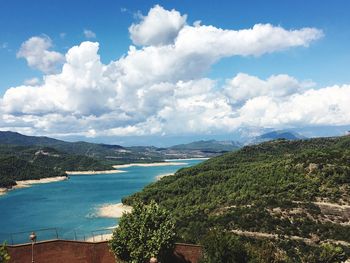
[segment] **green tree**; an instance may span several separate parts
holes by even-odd
[[[5,263],[9,261],[10,259],[10,257],[7,251],[6,245],[5,243],[1,245],[0,248],[0,263]]]
[[[346,257],[344,251],[341,247],[328,243],[324,243],[317,249],[311,253],[308,254],[304,260],[305,262],[316,263],[340,263],[345,261]]]
[[[133,211],[128,214],[123,214],[122,218],[120,219],[118,227],[114,230],[110,245],[112,251],[118,259],[131,263],[144,263],[149,262],[150,257],[157,257],[160,261],[165,257],[167,253],[171,251],[173,247],[175,235],[175,223],[170,213],[166,210],[161,208],[155,201],[151,201],[149,205],[137,202],[133,205]]]
[[[231,233],[228,233],[222,230],[212,229],[201,242],[204,248],[204,256],[201,263],[243,263],[248,262],[248,256],[245,248],[243,243],[235,236]]]
[[[345,259],[345,254],[342,248],[338,246],[333,245],[329,243],[321,244],[322,250],[320,257],[321,262],[343,262],[346,258]]]

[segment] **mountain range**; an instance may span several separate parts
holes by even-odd
[[[228,152],[235,151],[242,147],[242,143],[231,141],[201,140],[184,144],[175,145],[167,148],[159,148],[152,146],[140,146],[124,147],[120,145],[114,145],[91,143],[81,141],[77,142],[68,142],[47,137],[27,136],[19,133],[8,131],[0,131],[0,187],[11,187],[15,185],[17,180],[36,179],[46,177],[51,177],[65,175],[65,171],[92,171],[113,170],[113,165],[131,163],[142,163],[161,162],[167,159],[196,158],[207,158],[217,156]],[[293,140],[303,138],[299,134],[283,131],[277,131],[261,135],[253,140],[256,143],[266,140],[281,139]]]
[[[185,145],[180,145],[168,148],[159,148],[150,146],[128,147],[117,145],[98,144],[85,142],[68,142],[47,137],[26,136],[19,133],[6,131],[0,132],[0,187],[4,187],[9,188],[15,185],[17,180],[39,179],[46,177],[64,176],[66,171],[92,171],[113,170],[113,165],[131,163],[144,163],[161,162],[167,159],[208,157],[214,156],[237,149],[239,145],[233,142],[201,141],[192,143]]]

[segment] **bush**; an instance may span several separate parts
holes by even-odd
[[[170,213],[160,207],[153,201],[148,205],[138,202],[134,204],[132,213],[124,214],[120,220],[118,227],[114,230],[110,246],[112,251],[118,259],[132,263],[148,263],[151,257],[156,257],[161,260],[165,257],[168,252],[172,251],[175,235],[175,224]]]
[[[0,246],[0,263],[5,263],[9,261],[10,259],[10,257],[7,251],[6,245],[4,242],[4,244]]]
[[[224,232],[223,230],[214,229],[209,232],[206,237],[202,240],[202,244],[204,248],[204,254],[203,258],[202,263],[243,263],[248,262],[248,256],[245,248],[241,241],[235,236],[231,233]]]

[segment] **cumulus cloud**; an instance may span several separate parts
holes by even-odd
[[[176,37],[178,33],[183,27],[186,23],[187,15],[181,15],[178,11],[174,10],[169,11],[158,5],[157,5],[150,9],[147,16],[141,16],[141,21],[137,24],[132,24],[129,28],[130,36],[132,40],[135,45],[156,45],[169,44],[173,42]]]
[[[244,126],[280,127],[305,124],[312,125],[350,123],[350,109],[347,102],[350,98],[350,85],[316,88],[312,82],[298,80],[288,75],[273,75],[265,80],[241,72],[227,81],[221,87],[215,80],[204,77],[207,70],[221,58],[235,56],[257,56],[294,47],[306,47],[324,35],[320,29],[306,28],[290,30],[268,24],[258,24],[249,29],[233,30],[204,25],[198,22],[191,26],[186,24],[186,17],[175,10],[166,10],[159,6],[154,6],[140,21],[129,28],[131,38],[136,45],[143,45],[138,48],[132,45],[126,55],[108,64],[103,64],[98,53],[99,43],[86,41],[69,49],[64,58],[59,55],[61,61],[65,61],[59,73],[44,76],[42,82],[27,82],[20,86],[9,88],[0,101],[0,126],[16,130],[23,129],[41,134],[70,134],[88,136],[94,136],[207,133],[216,133],[229,132]],[[38,68],[44,64],[43,58],[55,51],[47,51],[53,45],[48,38],[33,37],[23,44],[19,54],[27,59],[29,64]]]
[[[52,41],[49,37],[45,36],[36,36],[32,37],[23,43],[22,44],[17,54],[17,58],[25,58],[29,66],[33,68],[38,69],[43,72],[48,74],[56,72],[58,67],[64,62],[64,57],[61,53],[54,51],[49,50],[52,46]]]
[[[297,127],[301,125],[341,125],[350,123],[350,108],[346,101],[350,100],[350,85],[344,85],[340,86],[334,86],[317,89],[311,89],[301,93],[296,93],[281,100],[274,97],[262,96],[253,98],[249,100],[239,109],[240,117],[244,124],[251,124],[263,127]]]
[[[83,33],[86,38],[91,38],[89,39],[93,38],[96,38],[96,33],[88,29],[84,29]]]
[[[28,79],[27,78],[24,82],[25,85],[32,86],[38,85],[40,82],[39,78],[33,77],[35,78]]]
[[[251,76],[247,74],[240,73],[232,79],[228,80],[224,89],[224,93],[229,97],[231,103],[243,103],[249,99],[256,97],[266,96],[280,98],[288,96],[302,91],[315,85],[315,83],[308,81],[299,82],[298,80],[294,78],[284,74],[270,76],[267,80],[262,80],[254,76]]]
[[[108,76],[104,77],[105,66],[100,62],[100,58],[97,53],[98,47],[98,43],[84,42],[79,47],[75,46],[68,51],[65,58],[66,62],[63,66],[61,73],[54,75],[49,75],[45,76],[43,84],[38,87],[25,85],[8,89],[4,95],[3,100],[5,102],[4,107],[5,112],[20,112],[23,114],[48,114],[57,112],[66,113],[73,113],[77,115],[83,115],[98,114],[109,108],[104,101],[109,98],[112,91],[108,85],[111,85],[109,81]]]

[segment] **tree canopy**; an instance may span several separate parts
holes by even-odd
[[[231,233],[243,237],[255,249],[248,249],[248,253],[266,245],[256,243],[259,235],[270,237],[267,247],[279,258],[287,257],[292,262],[303,262],[303,254],[318,259],[331,255],[325,247],[320,247],[321,243],[330,242],[335,244],[335,252],[343,247],[345,255],[350,258],[349,246],[340,245],[350,243],[350,232],[348,208],[350,204],[350,136],[329,138],[319,138],[295,141],[277,140],[244,147],[237,151],[213,158],[193,167],[180,169],[174,176],[169,176],[147,186],[143,190],[124,199],[123,203],[132,205],[136,199],[147,203],[154,199],[160,206],[171,211],[176,221],[177,233],[181,242],[201,243],[210,230],[214,228],[222,228]],[[339,262],[330,256],[332,262]],[[296,236],[298,240],[291,238]]]
[[[148,205],[138,202],[134,204],[132,212],[127,214],[123,214],[118,226],[114,231],[110,245],[111,249],[117,258],[129,263],[148,263],[151,257],[156,257],[160,260],[165,257],[167,253],[171,252],[175,237],[175,223],[172,217],[168,211],[162,208],[152,200]]]

